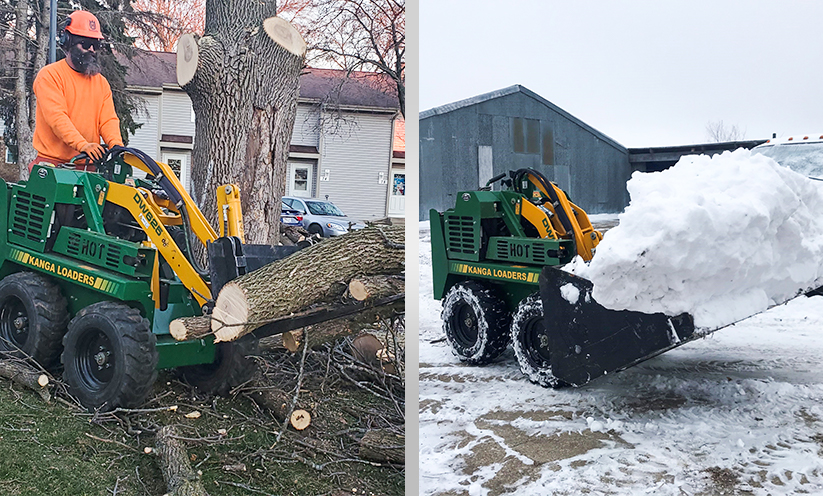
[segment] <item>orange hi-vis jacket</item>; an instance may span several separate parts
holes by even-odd
[[[35,79],[33,89],[37,100],[35,125],[33,144],[39,155],[57,162],[67,162],[89,143],[99,143],[101,137],[108,146],[118,145],[123,146],[119,121],[114,108],[110,86],[106,79],[101,75],[87,76],[73,70],[64,59],[41,68]]]

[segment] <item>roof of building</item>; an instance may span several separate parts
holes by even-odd
[[[570,121],[619,149],[626,150],[626,148],[615,140],[594,128],[542,97],[536,93],[521,85],[514,85],[498,90],[483,94],[423,111],[419,113],[419,120],[422,121],[427,118],[447,113],[495,99],[518,93],[521,93],[530,97],[561,115]]]
[[[384,109],[399,109],[396,90],[387,78],[377,73],[359,72],[348,73],[342,70],[306,68],[300,76],[300,97],[304,99],[344,106]],[[118,55],[119,61],[129,69],[126,78],[127,85],[142,87],[160,88],[166,85],[177,85],[176,70],[176,53],[137,50],[136,54],[130,61],[123,55]]]

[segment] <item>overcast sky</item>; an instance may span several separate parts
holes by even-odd
[[[564,0],[420,0],[420,64],[419,91],[420,111],[513,85],[523,85],[627,147],[662,146],[707,142],[706,124],[722,120],[727,127],[735,125],[750,139],[823,132],[823,1],[631,0]]]

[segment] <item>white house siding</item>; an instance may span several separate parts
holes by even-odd
[[[164,90],[163,95],[161,125],[162,134],[194,137],[195,129],[195,125],[192,119],[192,107],[191,100],[184,91]]]
[[[350,217],[356,220],[372,220],[386,217],[386,213],[389,167],[392,143],[392,114],[364,114],[346,113],[346,123],[342,124],[337,133],[324,135],[319,167],[321,175],[324,170],[329,169],[329,180],[318,182],[318,197],[323,199],[326,195]],[[328,120],[335,117],[331,115],[327,115]],[[381,184],[381,177],[385,182]]]
[[[320,113],[318,105],[308,104],[298,104],[291,142],[292,145],[301,145],[319,147],[319,130],[320,132],[319,117]]]
[[[135,121],[143,124],[134,134],[129,136],[129,147],[137,148],[155,158],[159,158],[159,145],[158,120],[161,94],[139,94],[138,96],[141,100],[141,110],[132,115]]]

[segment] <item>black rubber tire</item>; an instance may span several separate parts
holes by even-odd
[[[513,349],[521,370],[528,378],[532,382],[545,387],[557,388],[566,385],[552,374],[550,359],[550,351],[543,316],[543,305],[539,294],[535,293],[520,302],[511,322],[511,337]]]
[[[150,329],[149,321],[141,316],[139,311],[122,303],[105,301],[93,304],[81,310],[70,323],[63,341],[64,349],[62,360],[64,367],[63,376],[71,391],[83,405],[92,410],[108,411],[119,407],[134,408],[143,404],[157,377],[158,352],[156,348],[156,338]]]
[[[221,342],[216,345],[216,354],[215,363],[189,366],[179,368],[184,380],[204,392],[227,396],[232,389],[250,380],[258,369],[257,364],[250,356],[258,353],[258,339],[252,335],[247,335],[237,340],[230,342]]]
[[[473,365],[481,365],[489,363],[505,351],[509,341],[509,328],[511,315],[504,302],[493,289],[477,281],[464,281],[454,285],[447,293],[443,301],[443,308],[441,314],[444,332],[453,352],[460,360]]]
[[[55,363],[60,354],[63,335],[65,334],[68,321],[67,303],[58,286],[49,277],[33,272],[19,272],[7,276],[0,283],[0,350],[9,352],[13,355],[21,357],[27,355],[33,358],[46,369]]]
[[[321,237],[324,237],[324,235],[322,227],[318,224],[312,224],[308,227],[307,231],[311,234],[317,234]]]

